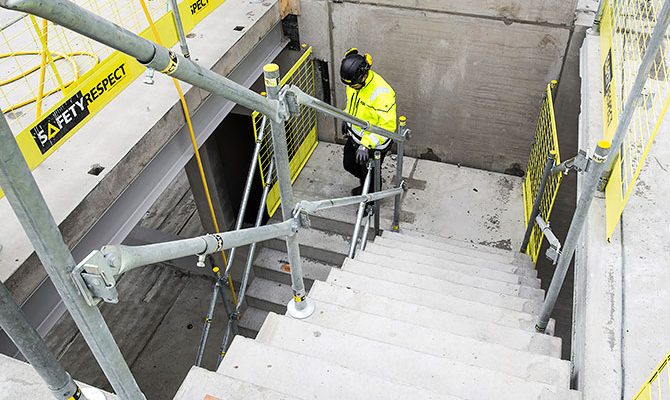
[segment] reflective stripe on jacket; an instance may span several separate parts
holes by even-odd
[[[395,133],[397,127],[396,116],[396,96],[394,91],[391,87],[380,75],[370,71],[364,87],[359,90],[347,86],[346,90],[347,98],[347,107],[346,111],[352,115],[372,124]],[[356,126],[349,126],[349,131],[352,137],[357,143],[361,144],[370,149],[374,149],[383,150],[390,145],[391,140],[382,136],[363,130]]]

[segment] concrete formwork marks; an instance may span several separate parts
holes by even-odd
[[[569,26],[573,23],[576,0],[557,2],[542,0],[525,1],[511,0],[480,0],[476,1],[460,0],[447,2],[442,0],[398,0],[348,1],[343,2],[366,4],[383,5],[423,11],[432,11],[473,16],[479,18],[491,18],[526,23],[548,24]]]
[[[335,58],[350,46],[358,46],[373,53],[376,68],[394,87],[398,95],[398,112],[408,115],[415,135],[409,145],[410,154],[439,161],[445,161],[501,172],[523,163],[527,158],[543,86],[559,75],[569,34],[567,29],[544,26],[514,24],[508,25],[499,21],[438,13],[343,3],[333,5],[333,33]],[[342,88],[337,88],[339,104],[344,99]]]
[[[513,173],[526,163],[543,88],[552,79],[559,79],[575,15],[574,1],[560,3],[487,1],[480,2],[425,0],[389,0],[329,2],[322,0],[302,0],[301,37],[315,48],[315,56],[329,61],[332,67],[331,80],[337,105],[344,107],[344,92],[338,76],[340,57],[347,48],[355,46],[371,53],[375,61],[374,69],[381,73],[398,92],[398,112],[407,115],[415,136],[406,148],[409,155],[435,161],[447,162],[500,172]],[[333,142],[341,139],[330,124],[320,123],[320,139]]]

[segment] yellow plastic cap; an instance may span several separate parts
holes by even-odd
[[[604,149],[609,149],[611,147],[611,143],[609,141],[605,140],[602,140],[598,142],[598,146]]]
[[[279,66],[276,64],[270,63],[272,64],[266,64],[263,69],[265,73],[266,72],[269,73],[274,72],[278,72],[279,70]]]
[[[219,267],[213,267],[212,270],[214,273],[218,273],[220,271]]]

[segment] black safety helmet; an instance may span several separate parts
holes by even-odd
[[[361,55],[356,47],[347,51],[342,59],[340,71],[341,81],[347,85],[363,84],[369,70],[372,68],[372,58],[369,54]]]

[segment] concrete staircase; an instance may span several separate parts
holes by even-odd
[[[247,292],[245,309],[239,323],[240,334],[250,338],[255,338],[269,312],[284,314],[286,310],[286,305],[292,297],[290,270],[285,241],[278,239],[261,243],[254,258],[253,269],[254,277],[251,281]],[[353,222],[315,216],[312,220],[312,229],[304,230],[299,233],[302,262],[305,284],[308,292],[316,281],[326,281],[331,270],[340,268],[346,259],[354,226]],[[350,211],[347,217],[353,221],[355,217],[354,211]],[[280,222],[277,215],[270,223]]]
[[[341,269],[333,269],[324,283],[316,274],[308,296],[316,302],[316,313],[304,320],[297,320],[270,311],[255,340],[239,336],[235,338],[223,362],[216,373],[193,367],[174,399],[202,399],[209,395],[216,399],[377,399],[569,399],[581,399],[580,393],[570,390],[570,364],[560,359],[561,341],[557,337],[535,333],[534,322],[544,296],[530,261],[512,252],[407,231],[400,234],[386,232],[353,260],[346,259]],[[263,285],[278,285],[265,278],[255,278]]]

